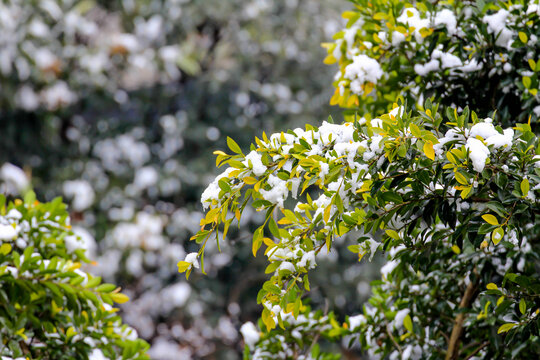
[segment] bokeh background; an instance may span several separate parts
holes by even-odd
[[[341,111],[328,105],[333,90],[331,84],[336,68],[322,64],[326,52],[320,45],[345,25],[339,14],[350,5],[344,0],[81,0],[8,0],[0,3],[0,192],[15,196],[32,187],[42,201],[61,196],[70,204],[73,228],[95,262],[88,270],[122,286],[132,300],[121,307],[124,320],[152,345],[150,355],[155,359],[238,359],[244,346],[238,330],[244,321],[256,321],[261,309],[255,302],[257,290],[265,279],[263,259],[251,256],[251,232],[261,220],[260,214],[246,212],[239,229],[230,232],[219,253],[214,243],[207,247],[205,259],[206,276],[195,272],[188,281],[177,272],[176,263],[199,246],[188,239],[198,230],[202,212],[199,195],[216,174],[214,150],[226,150],[226,136],[231,136],[245,149],[257,135],[310,124],[319,124],[331,114],[339,122]],[[358,312],[370,291],[369,282],[378,276],[378,267],[365,261],[359,265],[340,243],[311,275],[313,306],[343,314]]]

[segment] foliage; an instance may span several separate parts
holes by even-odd
[[[404,96],[410,104],[422,104],[424,99],[433,96],[444,105],[470,106],[482,117],[497,109],[501,123],[508,124],[527,121],[530,115],[536,121],[540,115],[537,66],[540,29],[538,4],[534,1],[450,1],[446,2],[418,1],[410,2],[353,0],[355,8],[342,14],[348,21],[347,28],[334,35],[334,42],[324,44],[328,51],[326,63],[339,63],[339,68],[334,84],[336,90],[331,103],[377,115],[385,111],[398,95]],[[368,79],[363,69],[367,68],[361,56],[367,56],[379,65],[379,78]]]
[[[65,205],[58,198],[49,203],[41,203],[35,200],[35,195],[29,192],[23,201],[19,199],[6,204],[6,198],[0,194],[0,339],[2,343],[0,354],[3,359],[19,357],[52,359],[97,358],[148,359],[145,354],[149,347],[145,341],[138,339],[136,331],[122,323],[114,303],[125,303],[128,299],[114,284],[102,283],[101,278],[82,270],[82,264],[90,262],[78,243],[82,240],[73,235]]]
[[[303,318],[312,275],[322,253],[344,239],[359,260],[380,250],[386,252],[388,261],[381,269],[382,280],[372,282],[372,296],[361,315],[349,316],[341,326],[338,321],[318,332],[332,331],[335,336],[330,342],[341,343],[343,353],[347,347],[360,348],[374,358],[432,359],[483,358],[533,358],[539,355],[538,252],[538,204],[540,147],[530,120],[538,118],[536,70],[538,4],[528,3],[477,2],[473,4],[458,2],[355,2],[357,8],[342,15],[349,21],[345,30],[336,34],[334,44],[324,44],[328,51],[327,63],[340,63],[334,84],[337,89],[330,103],[346,107],[344,124],[334,125],[331,118],[318,127],[308,126],[257,138],[247,154],[232,139],[228,139],[229,154],[216,150],[217,164],[227,168],[202,193],[202,205],[208,209],[199,232],[192,238],[201,245],[198,253],[189,254],[192,265],[199,260],[204,273],[204,253],[209,239],[217,239],[251,207],[264,214],[265,223],[253,232],[252,249],[255,257],[262,247],[268,263],[265,272],[269,277],[258,293],[257,300],[262,306],[260,330],[245,331],[246,350],[255,358],[326,358],[303,343],[316,343],[307,331],[317,320],[298,327],[290,319]],[[179,263],[179,271],[192,272],[192,267]],[[283,337],[294,328],[298,337]],[[272,348],[272,343],[280,341],[287,344]]]
[[[298,316],[304,292],[309,290],[308,271],[316,266],[316,258],[321,249],[332,246],[333,239],[350,234],[357,238],[348,248],[361,259],[381,248],[389,253],[389,261],[382,269],[383,281],[374,285],[374,294],[356,331],[364,347],[374,354],[388,355],[394,352],[445,356],[453,346],[443,334],[450,334],[455,326],[449,319],[456,319],[465,329],[464,351],[460,356],[473,354],[478,339],[494,338],[482,346],[482,354],[535,354],[537,349],[526,341],[535,342],[538,334],[536,298],[539,290],[534,265],[537,255],[533,248],[538,230],[534,220],[538,208],[536,196],[540,181],[536,163],[540,159],[538,141],[527,124],[517,124],[515,130],[496,128],[490,119],[480,119],[466,108],[461,115],[453,108],[446,108],[447,122],[429,100],[421,111],[411,116],[398,106],[391,113],[372,120],[354,119],[341,125],[325,123],[318,128],[311,126],[258,139],[247,156],[230,138],[229,146],[234,155],[217,152],[219,163],[229,167],[203,192],[202,201],[209,209],[195,240],[202,244],[199,253],[203,259],[205,245],[221,225],[225,233],[233,220],[239,218],[249,202],[256,210],[265,212],[265,222],[253,235],[253,255],[264,244],[269,264],[265,272],[272,275],[259,292],[257,299],[264,307],[261,318],[267,331],[283,325],[283,316]],[[511,348],[512,338],[524,335],[523,346]],[[509,336],[495,335],[497,328],[501,334],[511,330]]]

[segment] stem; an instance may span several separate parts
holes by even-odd
[[[389,337],[396,348],[401,355],[403,354],[403,350],[402,349],[393,336],[389,328],[389,324],[387,324],[386,327],[386,331]]]
[[[481,350],[488,345],[489,345],[490,342],[488,341],[486,341],[476,348],[466,359],[467,360],[471,359],[474,355],[475,355]]]
[[[459,313],[455,319],[453,328],[451,334],[446,355],[445,360],[454,360],[458,358],[459,353],[458,346],[459,348],[460,339],[463,329],[463,323],[465,319],[465,313]],[[469,307],[473,299],[473,296],[476,290],[476,284],[471,281],[468,285],[459,306],[459,309],[463,309]]]

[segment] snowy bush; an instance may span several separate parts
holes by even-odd
[[[265,273],[271,274],[256,297],[263,309],[260,323],[265,331],[294,324],[304,306],[302,296],[310,289],[309,272],[317,266],[318,254],[325,248],[330,248],[337,237],[349,237],[350,251],[358,254],[358,260],[381,249],[389,254],[388,263],[381,269],[382,281],[374,284],[374,294],[361,317],[341,323],[334,322],[335,334],[350,335],[352,344],[358,336],[363,347],[373,355],[420,358],[422,354],[454,358],[476,354],[489,355],[517,353],[525,357],[537,354],[536,339],[538,306],[535,299],[539,290],[535,267],[535,241],[539,229],[534,220],[538,207],[536,199],[540,188],[538,140],[527,123],[503,130],[489,118],[480,119],[466,107],[462,113],[446,107],[446,118],[428,101],[423,109],[410,114],[402,107],[371,121],[363,118],[337,125],[325,122],[320,126],[261,136],[246,156],[231,138],[228,143],[233,156],[217,150],[218,162],[227,168],[204,192],[202,202],[209,209],[201,223],[203,228],[193,239],[202,245],[198,254],[203,260],[205,244],[222,228],[225,234],[233,221],[240,218],[247,204],[265,214],[265,223],[254,232],[252,243],[254,256],[262,246],[268,263]],[[288,358],[310,347],[310,342],[290,342],[282,358]],[[180,261],[178,270],[190,272],[195,259],[191,253],[190,263]],[[263,353],[252,343],[257,358],[272,358],[274,353]],[[519,347],[512,346],[514,339],[520,339]]]
[[[354,0],[355,10],[345,12],[344,16],[348,21],[347,28],[334,35],[335,42],[324,44],[328,51],[326,63],[339,63],[339,68],[334,83],[336,90],[331,103],[377,114],[383,113],[398,95],[405,97],[411,105],[423,103],[424,99],[433,96],[444,105],[469,106],[483,116],[496,109],[502,122],[508,124],[518,121],[526,121],[530,115],[536,120],[540,115],[537,67],[540,31],[539,22],[540,7],[536,1],[516,1],[506,2],[495,0],[478,2],[468,1],[446,2],[417,1],[413,2]]]
[[[2,359],[18,358],[91,359],[117,358],[130,359],[147,359],[146,352],[150,346],[144,341],[139,339],[135,330],[123,324],[113,304],[126,302],[129,298],[120,292],[116,285],[102,282],[100,277],[91,275],[90,261],[87,257],[83,242],[72,233],[66,206],[58,198],[47,204],[36,201],[34,193],[26,194],[24,202],[20,199],[7,203],[5,196],[0,195],[0,338],[3,345],[0,349]]]
[[[433,2],[356,1],[356,10],[343,13],[349,21],[346,29],[335,36],[336,43],[324,45],[328,50],[327,63],[339,62],[332,102],[346,108],[344,123],[334,124],[332,118],[322,124],[256,137],[248,152],[228,137],[229,151],[215,151],[217,164],[225,170],[203,191],[201,201],[206,211],[200,230],[192,239],[201,245],[198,251],[178,263],[179,270],[189,276],[198,265],[204,273],[204,253],[209,243],[223,244],[225,235],[249,208],[262,214],[265,222],[253,232],[251,244],[254,257],[264,255],[267,278],[256,296],[262,311],[258,324],[246,323],[242,328],[246,358],[267,359],[337,359],[349,352],[364,353],[370,358],[425,359],[538,358],[539,306],[537,197],[540,189],[540,148],[533,121],[538,104],[536,68],[538,5],[532,2]],[[319,284],[312,281],[319,263],[334,246],[344,242],[359,262],[383,252],[388,260],[381,270],[381,279],[372,283],[372,296],[361,312],[338,316],[329,309],[311,308],[310,288],[329,284],[329,273]]]

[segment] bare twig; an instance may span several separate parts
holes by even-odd
[[[451,334],[446,355],[445,360],[454,360],[458,358],[459,353],[458,349],[461,335],[463,330],[463,323],[465,319],[465,313],[459,313],[455,319],[453,328]],[[459,306],[459,309],[463,309],[469,307],[473,299],[473,296],[476,290],[476,284],[471,281],[468,285]]]
[[[471,359],[474,356],[491,342],[488,341],[486,341],[483,343],[474,350],[466,359],[467,360]]]

